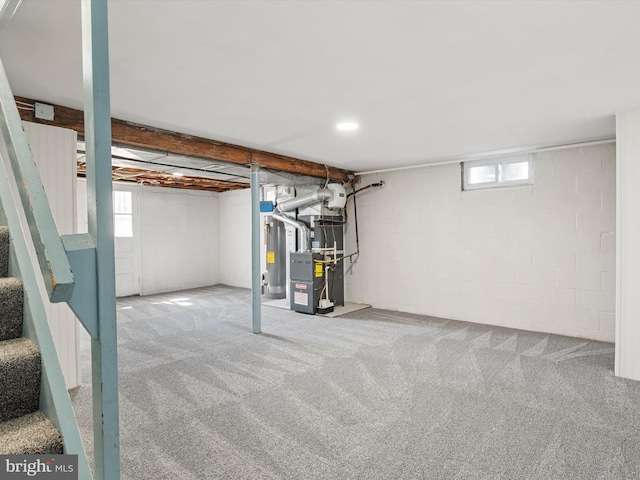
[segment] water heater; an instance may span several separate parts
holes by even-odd
[[[275,219],[271,216],[267,216],[265,224],[266,260],[266,271],[264,283],[264,293],[267,298],[274,299],[281,299],[286,297],[287,285],[287,277],[286,273],[287,269],[286,244],[287,240],[286,235],[286,229],[284,223]]]

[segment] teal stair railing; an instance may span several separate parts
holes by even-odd
[[[43,370],[40,407],[59,430],[63,438],[65,453],[79,455],[80,479],[92,479],[91,473],[49,328],[37,276],[41,276],[50,302],[67,302],[91,337],[94,444],[94,471],[96,480],[118,480],[120,475],[118,390],[116,323],[111,161],[111,135],[107,19],[107,0],[82,0],[83,50],[85,105],[85,140],[87,151],[88,234],[59,236],[3,65],[0,59],[0,130],[8,152],[8,159],[0,158],[0,197],[4,219],[10,230],[14,256],[25,291],[25,335],[37,343],[41,350]],[[38,268],[33,266],[26,238],[31,239],[36,255]]]

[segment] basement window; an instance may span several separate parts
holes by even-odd
[[[533,165],[532,154],[476,161],[463,162],[463,190],[472,190],[533,184]]]
[[[114,223],[114,237],[133,237],[132,192],[126,191],[113,191]]]

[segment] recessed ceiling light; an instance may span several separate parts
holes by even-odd
[[[178,177],[180,177],[184,176],[184,174],[179,172],[175,172],[171,175]]]
[[[341,122],[336,125],[337,130],[342,131],[353,131],[358,129],[359,128],[359,124],[355,122]]]

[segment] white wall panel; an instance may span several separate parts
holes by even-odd
[[[227,192],[220,194],[220,282],[227,285],[247,288],[251,288],[251,194],[250,189]]]
[[[77,207],[77,229],[78,233],[88,233],[88,216],[87,191],[86,178],[79,177],[81,178],[77,178],[76,185]]]
[[[346,279],[348,300],[371,304],[376,307],[490,324],[610,341],[614,340],[611,323],[614,301],[611,289],[611,275],[616,271],[611,239],[615,236],[615,208],[610,199],[615,192],[615,148],[613,144],[553,151],[535,154],[535,184],[530,186],[462,192],[460,165],[447,165],[364,176],[359,186],[384,179],[386,187],[365,192],[357,197],[361,256]],[[350,209],[347,230],[347,251],[355,250],[353,213]]]
[[[24,122],[24,128],[28,138],[58,230],[62,234],[77,233],[76,212],[76,166],[77,136],[75,131],[54,127]],[[45,296],[45,307],[65,379],[69,389],[80,385],[79,356],[79,322],[66,303],[53,304],[47,301]]]
[[[216,284],[220,282],[219,209],[218,193],[142,186],[139,191],[139,211],[141,266],[141,295],[200,287]]]
[[[640,146],[640,109],[620,113],[616,115],[617,161],[617,263],[616,310],[616,375],[640,381],[640,306],[639,299],[640,283]]]

